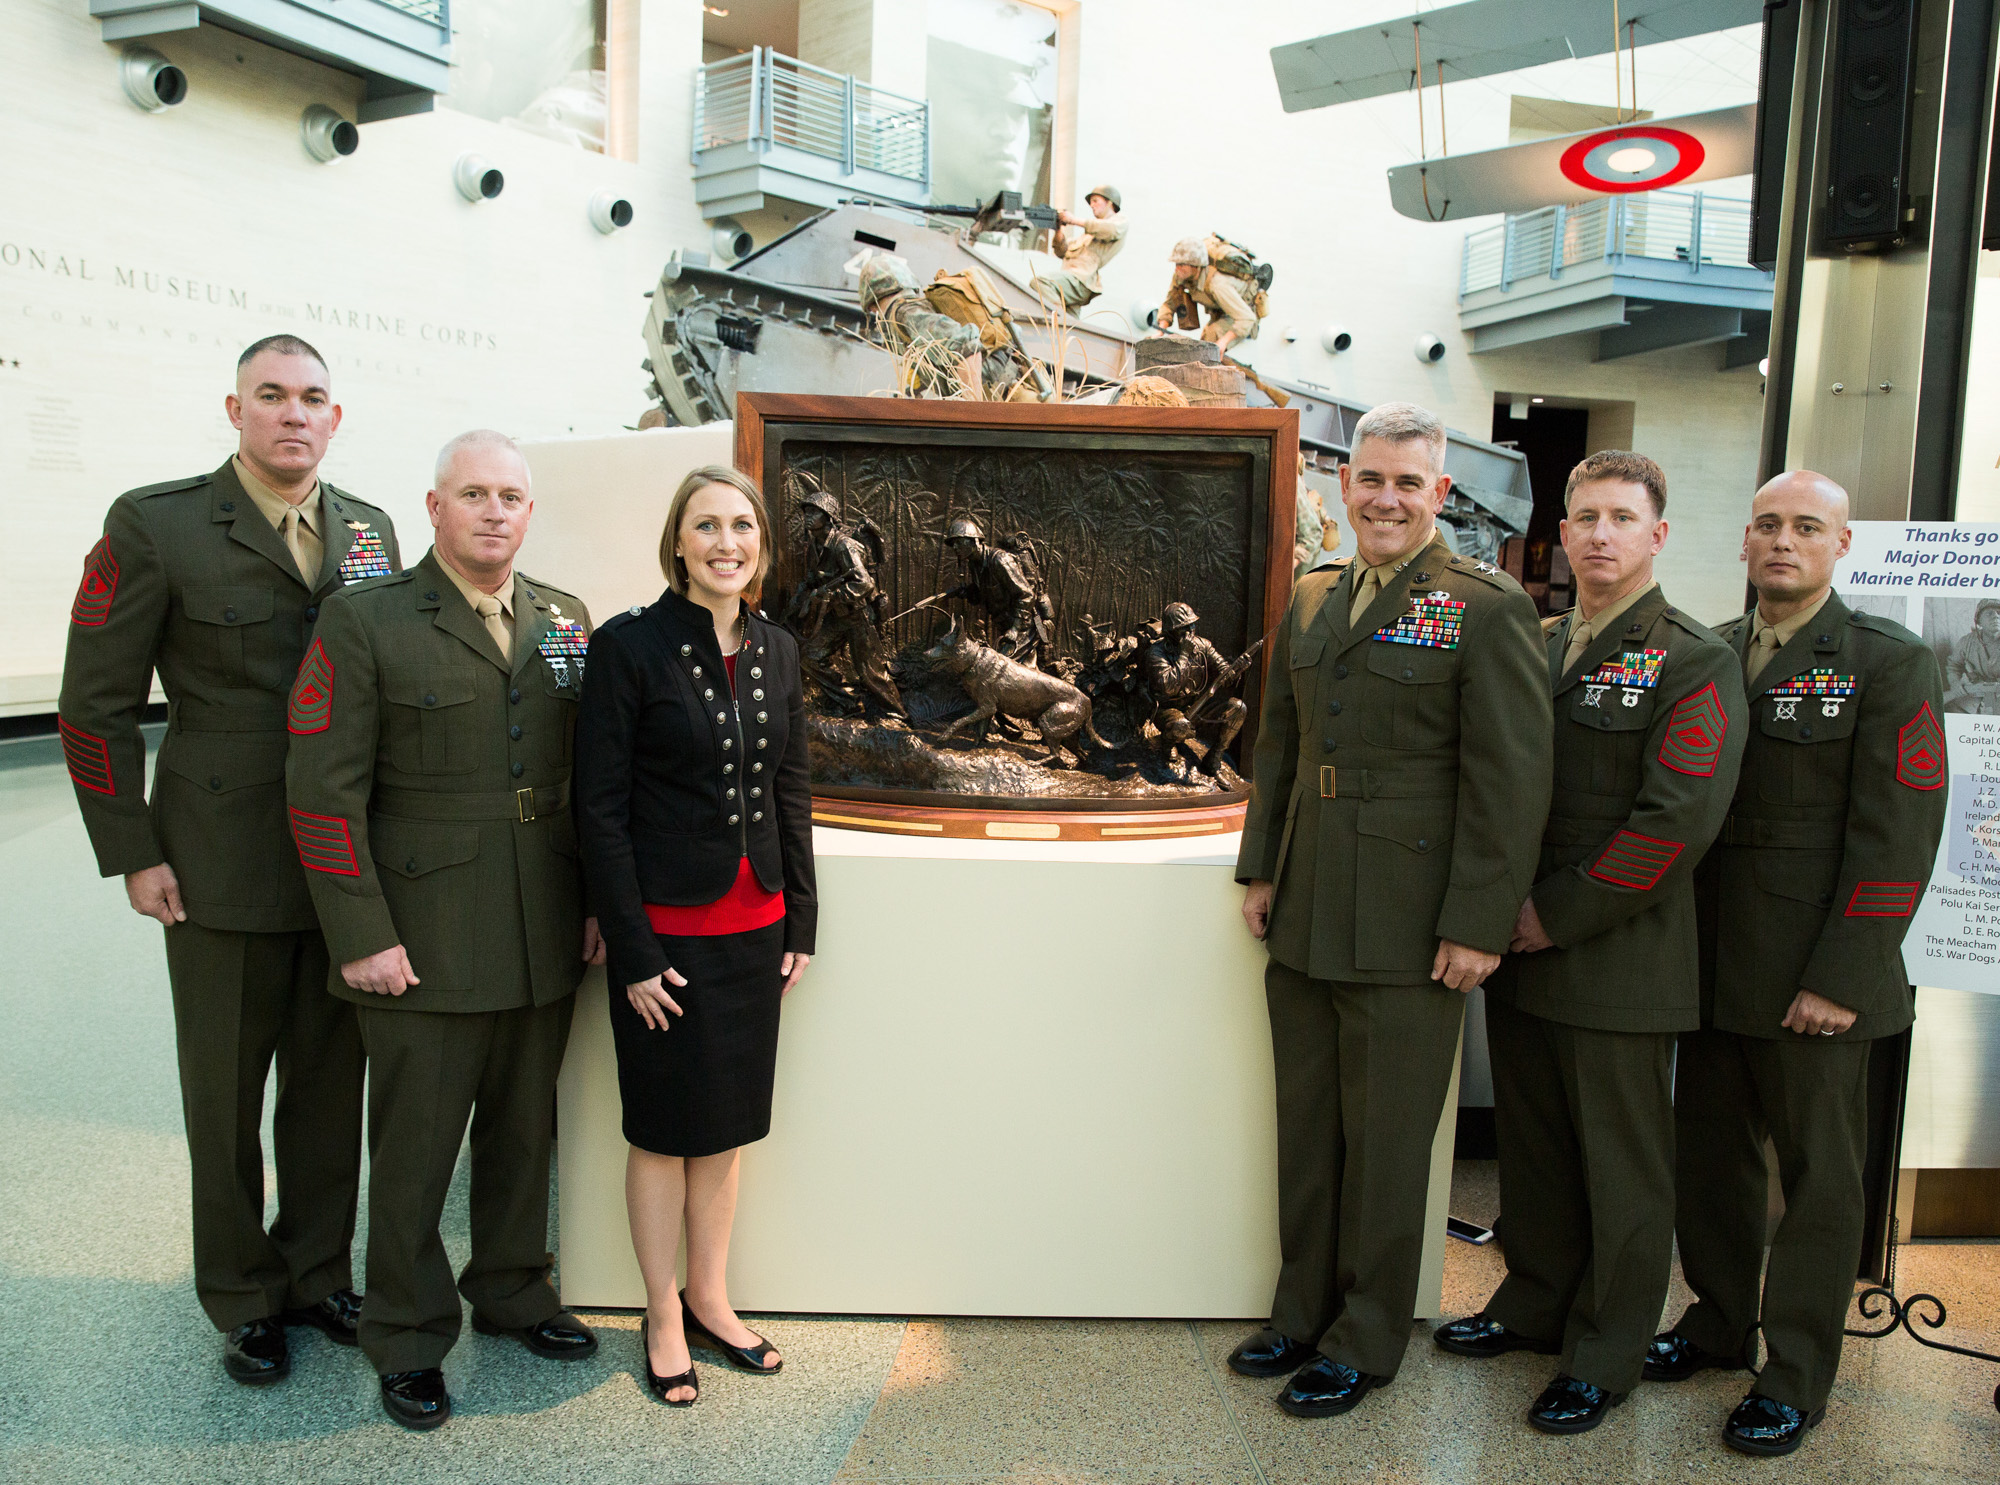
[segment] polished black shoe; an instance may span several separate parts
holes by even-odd
[[[649,1319],[642,1315],[640,1335],[646,1384],[650,1392],[666,1406],[677,1408],[691,1407],[699,1398],[699,1380],[691,1358],[689,1367],[682,1373],[665,1377],[653,1371],[650,1360]],[[683,1399],[673,1399],[668,1394],[683,1387],[691,1389],[692,1395]]]
[[[356,1346],[362,1297],[351,1289],[343,1288],[334,1291],[313,1305],[287,1311],[277,1318],[287,1327],[307,1325],[318,1329],[336,1343],[345,1346]]]
[[[1434,1341],[1439,1348],[1454,1354],[1477,1358],[1490,1358],[1516,1351],[1526,1351],[1544,1355],[1559,1354],[1561,1348],[1558,1344],[1535,1339],[1513,1330],[1491,1319],[1483,1312],[1442,1325],[1434,1333]]]
[[[1589,1431],[1598,1425],[1607,1411],[1623,1402],[1627,1394],[1616,1394],[1568,1375],[1559,1375],[1538,1397],[1527,1414],[1528,1421],[1539,1430],[1553,1434],[1575,1434]]]
[[[782,1368],[782,1359],[768,1365],[776,1350],[762,1337],[751,1331],[757,1343],[751,1347],[736,1347],[724,1341],[703,1324],[688,1306],[685,1291],[680,1294],[684,1333],[691,1347],[698,1344],[719,1354],[735,1369],[766,1376],[777,1374]]]
[[[1763,1456],[1779,1456],[1789,1454],[1800,1447],[1807,1432],[1824,1420],[1824,1406],[1808,1413],[1753,1392],[1739,1403],[1723,1426],[1724,1443],[1741,1452]]]
[[[1678,1382],[1688,1380],[1704,1369],[1737,1369],[1741,1365],[1736,1359],[1706,1350],[1673,1330],[1656,1336],[1648,1345],[1643,1368],[1644,1380],[1655,1382]]]
[[[1318,1418],[1337,1416],[1355,1408],[1371,1390],[1387,1384],[1387,1378],[1361,1372],[1321,1356],[1297,1372],[1277,1399],[1278,1407],[1295,1416]]]
[[[246,1385],[265,1385],[280,1380],[289,1374],[290,1362],[284,1327],[275,1316],[250,1322],[232,1329],[225,1334],[222,1360],[224,1369],[233,1380]]]
[[[597,1336],[586,1326],[567,1311],[527,1327],[503,1327],[484,1318],[475,1310],[472,1327],[480,1334],[513,1337],[539,1356],[557,1360],[580,1360],[593,1355],[598,1348]]]
[[[384,1410],[392,1420],[409,1429],[423,1431],[434,1429],[445,1423],[451,1415],[452,1406],[441,1369],[431,1368],[422,1370],[385,1374],[379,1378]]]
[[[1291,1375],[1319,1354],[1314,1346],[1292,1339],[1271,1328],[1267,1327],[1238,1345],[1227,1357],[1227,1366],[1239,1375],[1261,1378]]]

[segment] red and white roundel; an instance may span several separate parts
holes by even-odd
[[[1563,152],[1559,168],[1568,181],[1591,190],[1615,194],[1665,188],[1686,179],[1699,169],[1707,153],[1698,138],[1681,130],[1644,124],[1602,130],[1578,140]]]

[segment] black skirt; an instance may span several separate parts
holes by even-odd
[[[630,1145],[655,1154],[687,1158],[716,1154],[762,1139],[769,1132],[781,1002],[784,919],[762,928],[740,933],[704,936],[658,935],[668,962],[689,984],[664,986],[685,1014],[669,1017],[671,1030],[650,1030],[631,1004],[624,987],[631,981],[611,963],[609,1000],[623,1112],[623,1134]]]

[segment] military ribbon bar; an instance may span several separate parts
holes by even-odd
[[[1898,735],[1896,778],[1899,783],[1916,790],[1931,790],[1942,788],[1946,782],[1945,759],[1945,738],[1940,725],[1927,700],[1910,721],[1901,728]]]
[[[555,627],[545,634],[536,648],[550,666],[561,688],[571,685],[570,666],[574,665],[576,680],[581,683],[589,641],[581,626],[573,620],[557,615],[553,620]]]
[[[1659,683],[1660,673],[1667,653],[1664,649],[1647,649],[1639,652],[1625,651],[1617,662],[1607,662],[1585,680],[1589,683],[1642,689],[1656,687]]]
[[[101,537],[87,555],[81,580],[72,607],[71,620],[74,625],[86,627],[100,626],[107,621],[119,578],[119,566],[111,552],[107,537]]]
[[[1920,882],[1860,881],[1856,886],[1845,911],[1846,917],[1880,917],[1907,918],[1913,913],[1921,888]]]
[[[1856,693],[1856,678],[1851,675],[1838,675],[1828,668],[1816,668],[1810,671],[1798,674],[1769,689],[1765,694],[1776,697],[1825,697],[1848,698]]]
[[[59,718],[59,733],[67,771],[78,788],[105,795],[115,796],[115,785],[107,741],[75,728],[65,719]]]
[[[1682,700],[1676,707],[1669,721],[1658,757],[1665,767],[1693,776],[1713,777],[1728,729],[1728,720],[1715,686],[1712,682],[1701,691]]]
[[[1590,870],[1592,876],[1615,885],[1642,891],[1651,890],[1670,867],[1684,848],[1683,843],[1654,838],[1629,830],[1620,830],[1606,847]]]
[[[334,668],[317,636],[301,664],[291,693],[288,710],[288,729],[292,734],[305,735],[325,731],[330,726]]]
[[[332,875],[358,876],[360,872],[349,825],[345,819],[314,814],[294,807],[290,810],[292,826],[302,865],[309,869]]]
[[[339,576],[343,584],[351,584],[368,579],[392,575],[392,570],[381,535],[371,528],[357,530],[352,545],[339,566]]]
[[[1435,591],[1423,597],[1413,599],[1411,610],[1376,632],[1374,639],[1385,642],[1442,648],[1456,648],[1459,643],[1465,606],[1463,601],[1453,599],[1444,591]]]

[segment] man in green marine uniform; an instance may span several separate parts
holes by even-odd
[[[590,620],[578,599],[513,570],[532,510],[526,461],[503,434],[465,433],[444,446],[427,503],[436,544],[410,572],[339,595],[327,605],[290,697],[288,792],[292,828],[335,968],[327,986],[356,1012],[369,1060],[369,1292],[360,1312],[359,1343],[379,1374],[384,1411],[406,1428],[433,1429],[451,1415],[441,1364],[460,1333],[462,1293],[482,1333],[511,1335],[542,1357],[577,1360],[596,1351],[596,1337],[563,1309],[548,1278],[547,1205],[554,1090],[584,960],[602,961],[595,920],[585,920],[569,794],[572,735]],[[456,1285],[437,1228],[468,1121],[471,1127],[471,1258]]]
[[[1832,480],[1794,470],[1757,492],[1743,546],[1757,607],[1719,631],[1744,668],[1754,727],[1724,830],[1698,872],[1702,966],[1702,1026],[1681,1036],[1676,1096],[1679,1250],[1696,1301],[1650,1349],[1644,1374],[1652,1381],[1681,1381],[1708,1367],[1750,1367],[1760,1326],[1766,1354],[1752,1389],[1724,1423],[1724,1442],[1751,1455],[1789,1454],[1821,1420],[1835,1375],[1864,1236],[1867,1073],[1872,1041],[1910,1027],[1914,1005],[1901,950],[1940,844],[1948,797],[1940,676],[1931,649],[1898,623],[1850,610],[1830,588],[1835,561],[1849,550],[1848,495]],[[1766,1137],[1775,1147],[1785,1204],[1766,1262]]]
[[[1243,1375],[1291,1378],[1277,1402],[1296,1416],[1346,1413],[1396,1374],[1410,1333],[1423,1243],[1430,1149],[1450,1082],[1467,993],[1498,965],[1531,884],[1549,797],[1548,675],[1532,602],[1504,572],[1453,554],[1434,524],[1449,492],[1443,424],[1424,408],[1392,402],[1361,418],[1340,480],[1359,555],[1348,569],[1305,573],[1273,641],[1237,879],[1245,883],[1244,919],[1269,950],[1266,990],[1276,1064],[1281,1266],[1269,1327],[1237,1346],[1229,1365]]]
[[[61,744],[101,873],[122,876],[133,909],[163,923],[191,1174],[195,1289],[206,1314],[224,1336],[224,1371],[246,1385],[274,1382],[290,1371],[285,1325],[313,1324],[341,1344],[353,1344],[360,1299],[353,1293],[350,1257],[359,1175],[363,1054],[352,1010],[326,996],[327,953],[284,820],[285,699],[324,602],[345,584],[395,571],[400,555],[388,516],[319,479],[318,467],[341,418],[323,358],[302,339],[280,334],[245,349],[225,409],[240,438],[237,452],[215,472],[133,490],[112,504],[73,603],[59,707]],[[169,701],[168,730],[159,750],[150,807],[144,793],[145,745],[138,725],[156,672]],[[275,1058],[274,1156],[279,1212],[267,1232],[261,1128],[264,1083]]]
[[[1637,1385],[1670,1283],[1674,1224],[1674,1037],[1699,1023],[1693,870],[1721,826],[1735,786],[1746,727],[1740,664],[1726,644],[1669,603],[1652,572],[1667,538],[1665,474],[1638,453],[1603,450],[1578,463],[1568,478],[1561,538],[1577,580],[1578,608],[1544,623],[1555,718],[1553,796],[1536,884],[1521,908],[1509,955],[1486,989],[1507,1277],[1479,1314],[1439,1327],[1435,1342],[1446,1351],[1483,1359],[1522,1349],[1560,1356],[1559,1373],[1529,1407],[1528,1422],[1548,1434],[1587,1432]]]

